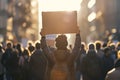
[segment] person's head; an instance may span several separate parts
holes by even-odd
[[[41,44],[37,42],[35,45],[36,50],[37,49],[40,49],[41,48]]]
[[[85,49],[86,47],[85,43],[83,41],[81,44],[81,49]]]
[[[16,46],[17,49],[21,49],[21,44],[19,42]]]
[[[7,48],[12,48],[13,45],[12,42],[8,42],[7,44]]]
[[[89,43],[91,44],[88,44],[88,49],[91,50],[95,50],[95,47],[93,43]]]
[[[29,56],[29,51],[26,49],[24,49],[23,54],[23,56]]]
[[[107,48],[104,48],[104,52],[105,56],[109,56],[110,55],[111,49],[109,47],[105,47]]]
[[[67,41],[67,37],[64,35],[60,35],[55,39],[56,43],[57,44],[55,44],[58,50],[59,49],[63,50],[67,49],[68,42]]]
[[[120,59],[117,59],[115,62],[114,67],[116,68],[120,67]]]
[[[96,51],[97,50],[101,49],[102,45],[100,41],[96,41],[95,43],[96,47]]]
[[[110,46],[111,50],[115,50],[115,43],[111,43]]]

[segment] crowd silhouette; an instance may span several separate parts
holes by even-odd
[[[67,48],[68,44],[67,37],[64,35],[59,35],[55,40],[55,48],[48,46],[47,45],[45,35],[41,34],[42,37],[40,41],[35,43],[35,47],[32,43],[28,43],[28,46],[25,48],[22,47],[20,43],[19,43],[16,45],[15,45],[11,42],[6,43],[6,47],[1,44],[0,45],[0,80],[119,80],[120,78],[120,73],[119,75],[120,67],[120,43],[118,40],[115,44],[113,40],[109,41],[106,36],[106,38],[105,41],[96,41],[93,43],[86,44],[83,42],[81,42],[81,40],[80,33],[76,33],[76,37],[74,45],[74,48],[71,47],[70,49]]]

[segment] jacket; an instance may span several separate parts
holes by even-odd
[[[73,49],[71,53],[68,49],[64,50],[58,50],[56,49],[55,51],[51,51],[47,46],[45,37],[42,37],[41,41],[41,45],[43,50],[43,53],[45,53],[49,60],[50,61],[53,63],[54,63],[51,69],[52,70],[48,70],[49,74],[48,76],[47,74],[48,80],[59,80],[57,79],[62,80],[76,80],[75,77],[75,68],[74,64],[76,59],[79,54],[79,50],[81,45],[81,41],[80,34],[77,34],[76,37],[75,44]]]
[[[120,66],[119,68],[111,69],[113,70],[109,71],[107,75],[106,74],[106,79],[104,80],[120,80]]]

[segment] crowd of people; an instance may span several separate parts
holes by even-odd
[[[35,46],[34,46],[30,43],[29,43],[27,48],[23,48],[19,42],[17,45],[13,45],[13,43],[12,42],[8,42],[6,45],[6,47],[3,47],[1,43],[0,48],[0,80],[119,80],[120,78],[120,58],[120,44],[119,40],[116,44],[108,41],[107,44],[105,41],[105,43],[101,41],[95,41],[94,43],[86,44],[83,42],[81,42],[81,38],[79,33],[76,34],[76,39],[74,44],[74,48],[72,48],[68,49],[67,46],[68,46],[67,37],[64,35],[60,35],[54,40],[56,41],[55,45],[56,47],[55,48],[48,46],[47,45],[45,36],[41,34],[42,38],[40,42],[35,43]]]

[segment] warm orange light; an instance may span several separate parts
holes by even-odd
[[[118,51],[117,56],[118,59],[120,59],[120,51]]]

